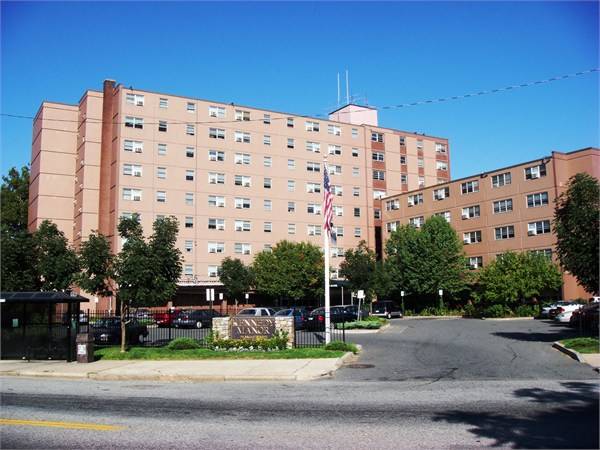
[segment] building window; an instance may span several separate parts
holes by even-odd
[[[235,120],[240,121],[250,121],[250,112],[248,111],[239,110],[235,110]]]
[[[188,193],[185,193],[185,204],[189,206],[193,206],[194,202],[194,193]]]
[[[319,183],[315,183],[309,182],[310,183],[306,183],[306,192],[309,193],[320,193],[321,191],[321,186]]]
[[[331,175],[341,175],[342,171],[342,166],[340,165],[329,165],[328,168],[328,173]]]
[[[400,164],[402,165],[406,165],[407,163],[407,157],[404,155],[400,155]]]
[[[312,162],[308,161],[306,166],[306,170],[310,172],[320,172],[320,163],[316,162]]]
[[[193,264],[185,264],[184,267],[184,275],[189,277],[193,276]]]
[[[548,205],[549,201],[548,194],[548,192],[540,192],[542,193],[538,193],[527,195],[526,199],[527,201],[527,207],[530,208],[543,206]]]
[[[186,172],[185,177],[186,181],[193,181],[194,179],[194,170],[186,170]]]
[[[330,250],[330,252],[331,258],[344,257],[344,249],[340,247],[332,247]],[[334,278],[338,278],[337,276]]]
[[[209,150],[208,152],[209,160],[212,161],[225,161],[225,155],[224,151],[213,150]]]
[[[441,143],[436,143],[435,145],[435,149],[437,153],[446,153],[447,149],[446,150],[446,145]]]
[[[341,146],[337,145],[328,145],[328,153],[331,155],[341,156],[342,155],[342,151]]]
[[[156,201],[159,202],[165,203],[166,202],[166,198],[167,196],[166,191],[157,191],[156,194]]]
[[[477,217],[480,217],[480,206],[478,205],[462,208],[462,213],[461,215],[462,219],[469,219]]]
[[[132,117],[130,116],[126,116],[125,119],[125,127],[140,129],[143,129],[144,122],[143,118]]]
[[[209,195],[208,198],[208,206],[213,207],[225,207],[225,198],[222,196]]]
[[[400,177],[401,184],[405,185],[408,184],[408,176],[405,174],[401,174]]]
[[[361,212],[360,207],[354,207],[353,210],[353,216],[355,217],[359,217],[361,216]]]
[[[287,123],[287,127],[292,128],[294,127],[294,119],[292,118],[287,118],[286,125]]]
[[[236,153],[235,156],[234,160],[235,164],[248,165],[251,163],[251,155],[246,153]]]
[[[295,140],[292,138],[288,138],[287,141],[287,148],[290,149],[294,149],[295,147]]]
[[[356,177],[360,176],[360,169],[357,167],[353,167],[352,170],[352,176]]]
[[[238,209],[249,209],[251,206],[251,200],[248,198],[242,198],[236,197],[235,200],[235,208]]]
[[[193,113],[196,112],[196,104],[192,102],[187,102],[186,107],[187,112]]]
[[[450,195],[450,191],[449,187],[445,187],[443,188],[435,189],[433,192],[433,199],[437,201],[439,201],[449,197]]]
[[[373,193],[373,197],[375,200],[379,200],[386,196],[386,191],[378,190],[374,190]]]
[[[494,175],[491,177],[492,188],[497,188],[506,185],[510,185],[511,183],[511,173],[509,172],[508,172],[500,174]]]
[[[308,203],[307,206],[307,212],[308,214],[319,215],[321,214],[321,206],[320,204],[312,203]]]
[[[264,244],[263,249],[263,251],[270,253],[272,252],[272,244]]]
[[[333,215],[338,217],[342,217],[343,215],[343,206],[339,205],[333,205],[332,207]]]
[[[293,180],[288,180],[287,185],[288,191],[290,192],[294,192],[295,190],[295,181]]]
[[[249,143],[251,142],[250,137],[250,133],[247,132],[235,131],[235,142],[242,143]]]
[[[435,216],[438,216],[443,217],[449,224],[451,221],[451,212],[449,211],[443,211],[445,212],[441,212],[435,213]]]
[[[321,227],[322,226],[318,225],[309,224],[307,227],[307,234],[310,236],[320,236],[321,234]]]
[[[341,127],[337,125],[329,124],[328,127],[328,134],[334,135],[337,136],[341,136]]]
[[[139,177],[143,176],[142,175],[142,167],[141,165],[133,164],[129,164],[127,163],[123,165],[123,175]]]
[[[235,220],[235,231],[242,232],[250,232],[251,230],[251,222],[247,220]]]
[[[295,202],[288,202],[288,208],[287,206],[288,212],[289,213],[294,213],[295,211],[296,205],[295,207]]]
[[[385,172],[380,170],[373,170],[373,179],[383,181],[385,178]]]
[[[266,124],[271,124],[271,115],[269,114],[264,114],[263,117],[263,123]]]
[[[386,223],[386,231],[389,233],[396,231],[400,225],[400,222],[396,221],[392,222],[390,222]]]
[[[502,240],[512,238],[514,238],[515,235],[514,230],[514,226],[512,225],[508,225],[510,226],[506,226],[495,228],[495,239],[498,240]]]
[[[399,142],[400,146],[405,146],[406,144],[406,137],[404,136],[400,136],[399,138]]]
[[[167,154],[167,144],[160,143],[157,145],[157,149],[158,155],[159,155],[163,156]]]
[[[544,256],[549,259],[552,259],[552,253],[553,253],[551,248],[548,248],[544,249],[538,249],[532,250],[528,253],[535,254],[540,254]]]
[[[384,162],[384,153],[382,152],[372,152],[372,159],[373,161]]]
[[[266,167],[272,167],[272,157],[268,156],[264,156],[263,159],[263,166]]]
[[[397,210],[401,209],[400,208],[400,200],[398,199],[394,199],[385,202],[386,211]]]
[[[374,219],[378,220],[381,219],[381,209],[379,208],[374,208]]]
[[[341,226],[337,226],[332,228],[336,236],[339,237],[343,237],[344,235],[344,228]]]
[[[195,134],[195,125],[193,124],[187,124],[186,127],[186,134],[192,136],[196,135]]]
[[[479,231],[475,231],[467,232],[463,233],[463,243],[467,245],[482,242],[482,235],[481,231],[477,230]]]
[[[225,230],[225,220],[220,218],[209,218],[208,221],[208,229],[212,229],[221,231]]]
[[[343,196],[343,187],[338,185],[331,185],[330,188],[331,193],[335,196]]]
[[[424,168],[424,159],[422,158],[418,158],[417,162],[417,166],[420,168]]]
[[[295,168],[295,160],[291,159],[288,159],[287,166],[289,170],[294,170]]]
[[[266,145],[271,145],[271,136],[269,135],[263,135],[263,144]]]
[[[416,228],[420,228],[424,223],[424,216],[417,216],[419,217],[414,217],[409,219],[409,225],[414,227]]]
[[[207,268],[207,274],[209,278],[214,278],[218,277],[218,273],[219,267],[216,265],[208,265]]]
[[[305,124],[305,130],[311,132],[319,132],[320,130],[320,126],[318,122],[310,121],[306,121]]]
[[[166,179],[167,177],[167,169],[164,167],[157,167],[157,178],[162,179]]]
[[[355,197],[359,197],[360,195],[360,187],[353,187],[353,196]]]
[[[190,158],[194,158],[195,154],[195,150],[194,147],[186,147],[186,157]]]
[[[158,131],[161,132],[167,132],[167,122],[165,121],[159,121],[158,124]]]
[[[320,144],[316,142],[308,141],[306,143],[306,150],[315,153],[320,153]]]
[[[384,137],[383,133],[376,132],[372,132],[371,135],[371,141],[383,143],[384,141]]]
[[[477,256],[473,257],[469,257],[468,264],[469,268],[472,269],[478,269],[482,267],[483,267],[483,260],[482,256]]]
[[[524,169],[525,177],[526,180],[536,179],[541,177],[546,176],[546,165],[544,164],[534,166],[530,167]]]
[[[409,195],[407,198],[408,206],[410,207],[424,203],[423,194],[424,193],[417,193],[419,194]]]
[[[225,184],[225,174],[223,173],[209,172],[208,175],[208,183],[211,184]]]
[[[139,141],[129,140],[124,140],[124,151],[130,152],[141,153],[143,152],[143,142]]]
[[[496,214],[509,212],[513,210],[513,204],[512,199],[503,199],[505,200],[494,201],[493,204],[493,213]]]
[[[234,184],[237,186],[250,187],[251,185],[251,178],[250,176],[240,175],[235,175],[234,178]]]
[[[185,240],[184,246],[185,252],[190,253],[193,251],[193,247],[194,245],[193,240]]]
[[[139,94],[127,93],[126,96],[126,103],[138,106],[144,106],[144,95]]]
[[[359,157],[359,149],[357,148],[352,148],[351,155],[352,153],[352,157]]]
[[[267,189],[271,189],[272,185],[272,179],[270,178],[264,178],[263,185],[264,188]]]
[[[416,148],[419,150],[423,149],[424,144],[422,139],[417,139],[416,144]]]
[[[208,109],[209,117],[221,118],[225,118],[226,114],[226,112],[224,107],[214,106],[209,106]]]
[[[272,232],[272,222],[264,222],[263,227],[263,231],[268,233]]]
[[[358,137],[358,129],[354,128],[353,129],[352,127],[351,132],[352,139],[357,139]]]
[[[209,241],[208,244],[208,253],[224,253],[225,251],[225,243],[223,242],[213,242]]]
[[[225,139],[225,129],[213,128],[209,128],[209,138],[218,139]]]
[[[141,201],[142,199],[142,193],[141,189],[125,188],[123,188],[122,195],[123,200],[137,201]]]
[[[193,217],[187,216],[186,218],[185,216],[184,224],[185,228],[193,228]]]
[[[479,191],[479,181],[475,180],[474,181],[470,181],[462,183],[461,186],[461,193],[463,194],[467,194],[477,192]]]
[[[423,188],[425,185],[425,177],[423,176],[419,176],[418,179],[418,186],[419,188]]]
[[[159,98],[159,108],[165,109],[168,108],[168,99],[166,98]]]
[[[271,211],[272,209],[272,201],[269,199],[265,199],[263,202],[264,206],[264,210],[267,211]]]
[[[354,230],[354,237],[361,237],[361,228],[359,227],[355,227]]]
[[[448,169],[448,165],[446,162],[440,161],[436,161],[436,169],[442,171],[447,171]]]
[[[546,234],[551,232],[551,227],[550,220],[544,220],[528,223],[528,235],[531,236],[541,234]]]
[[[295,234],[296,232],[296,225],[292,223],[289,223],[288,226],[288,234]]]

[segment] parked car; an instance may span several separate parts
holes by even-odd
[[[291,308],[278,311],[275,314],[276,318],[277,316],[290,317],[294,317],[294,322],[295,330],[299,330],[304,329],[308,320],[308,314],[305,308],[291,307]]]
[[[219,313],[213,310],[187,310],[179,313],[173,321],[173,326],[176,328],[212,328],[212,321],[213,317],[220,317]]]
[[[94,338],[94,342],[98,344],[120,344],[121,340],[121,321],[120,317],[107,317],[95,321],[92,325],[92,331]],[[147,326],[139,324],[136,318],[132,318],[126,324],[126,333],[128,344],[137,344],[142,342],[145,337],[149,334]]]
[[[238,312],[236,316],[273,316],[275,315],[275,311],[271,308],[258,307],[256,308],[245,308]]]
[[[599,317],[600,303],[594,302],[582,307],[578,310],[574,311],[571,316],[569,324],[570,326],[579,328],[580,327],[587,330],[597,330]]]
[[[149,320],[153,319],[153,316],[151,311],[147,308],[137,308],[132,316],[139,320]]]
[[[565,301],[558,301],[551,304],[542,307],[540,315],[541,318],[549,318],[550,312],[551,310],[556,308],[560,306],[569,304],[571,302]]]
[[[311,330],[325,330],[325,308],[321,307],[314,310],[310,313],[307,324],[307,328]],[[339,323],[344,322],[356,319],[349,319],[349,313],[345,308],[345,306],[331,306],[330,309],[330,323]]]
[[[550,318],[554,319],[560,314],[567,312],[572,312],[584,306],[583,304],[572,302],[568,302],[550,310],[549,315]]]
[[[394,302],[386,300],[378,301],[372,303],[372,316],[384,317],[390,319],[394,317],[402,318],[402,312],[400,306]]]
[[[179,309],[171,309],[164,312],[154,313],[154,318],[155,322],[158,327],[169,327],[173,326],[173,322],[182,311]]]

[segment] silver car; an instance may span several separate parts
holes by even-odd
[[[275,311],[270,308],[259,307],[255,308],[245,308],[238,312],[237,316],[273,316],[275,315]]]

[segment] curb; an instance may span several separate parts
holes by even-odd
[[[447,320],[460,319],[464,317],[462,316],[457,315],[455,316],[405,316],[401,319],[406,320],[423,320],[428,319]]]
[[[391,325],[392,324],[388,323],[377,329],[359,329],[361,328],[353,329],[348,329],[344,330],[346,334],[371,334],[378,333],[390,327]]]
[[[576,351],[573,350],[566,347],[565,346],[558,342],[553,342],[552,347],[556,349],[581,363],[586,363],[586,362],[582,355]]]
[[[536,318],[534,317],[521,317],[497,318],[488,318],[482,317],[481,320],[503,321],[510,321],[529,320],[533,320]]]

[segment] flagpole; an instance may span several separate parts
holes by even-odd
[[[325,226],[324,239],[324,273],[325,295],[325,343],[328,344],[331,342],[330,317],[330,278],[329,274],[330,270],[330,263],[329,232],[330,234],[329,226]],[[324,156],[324,170],[328,171],[327,160],[327,156]],[[325,209],[323,212],[326,217],[327,215]]]

